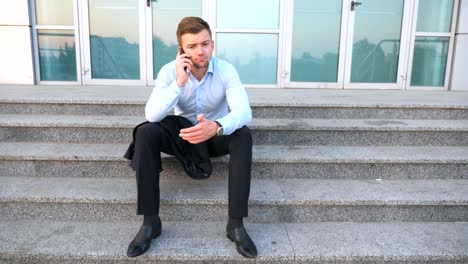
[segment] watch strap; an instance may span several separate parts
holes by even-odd
[[[223,126],[218,121],[214,121],[217,125],[218,127],[217,132],[217,136],[221,136],[222,135],[224,130],[223,131]]]

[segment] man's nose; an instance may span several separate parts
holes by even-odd
[[[203,54],[204,52],[204,50],[202,46],[200,45],[196,47],[196,53],[199,54]]]

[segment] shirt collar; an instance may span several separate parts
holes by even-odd
[[[207,77],[208,73],[211,73],[213,76],[214,68],[214,58],[213,56],[210,60],[207,71],[203,77],[202,80],[198,81],[198,80],[196,81],[200,83],[200,84],[204,83],[204,82]],[[196,79],[193,75],[189,75],[193,77],[190,78],[194,78],[195,81]]]
[[[214,57],[211,57],[208,68],[207,72],[212,73],[213,75],[214,65]]]

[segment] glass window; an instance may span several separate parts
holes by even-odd
[[[276,84],[278,49],[278,34],[259,34],[237,33],[217,33],[216,52],[217,56],[228,61],[234,65],[238,71],[241,79],[243,83],[254,84]]]
[[[139,1],[129,0],[94,0],[89,3],[90,36],[91,56],[91,68],[92,78],[99,79],[140,79],[139,42],[139,29],[138,6]]]
[[[190,16],[202,17],[202,0],[180,0],[176,1],[170,0],[160,0],[152,3],[153,31],[153,76],[156,77],[162,66],[175,59],[177,52],[178,45],[176,33],[177,25],[183,17]]]
[[[404,1],[402,0],[362,0],[362,5],[356,8],[354,33],[351,69],[351,82],[358,83],[395,83],[397,79],[397,72],[398,66]]]
[[[38,30],[38,45],[39,51],[40,73],[40,77],[41,81],[76,81],[77,79],[76,61],[75,40],[74,30]]]
[[[73,0],[35,0],[36,14],[36,23],[39,25],[74,25],[73,4]]]
[[[411,85],[414,86],[444,86],[449,43],[449,37],[417,37],[415,41],[414,53],[412,70]]]
[[[279,25],[279,0],[246,0],[228,1],[222,0],[224,1],[217,1],[217,28],[233,28],[278,29]]]
[[[417,32],[450,32],[451,28],[452,15],[453,5],[453,0],[420,0],[419,3],[418,15],[417,26]]]
[[[292,44],[291,81],[296,82],[337,82],[338,62],[340,42],[340,36],[341,14],[342,5],[341,0],[325,1],[296,0],[294,3],[294,14]]]

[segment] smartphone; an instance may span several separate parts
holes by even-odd
[[[184,52],[183,48],[180,48],[180,54],[185,54],[185,50]],[[188,74],[187,68],[188,67],[184,67],[184,69]]]

